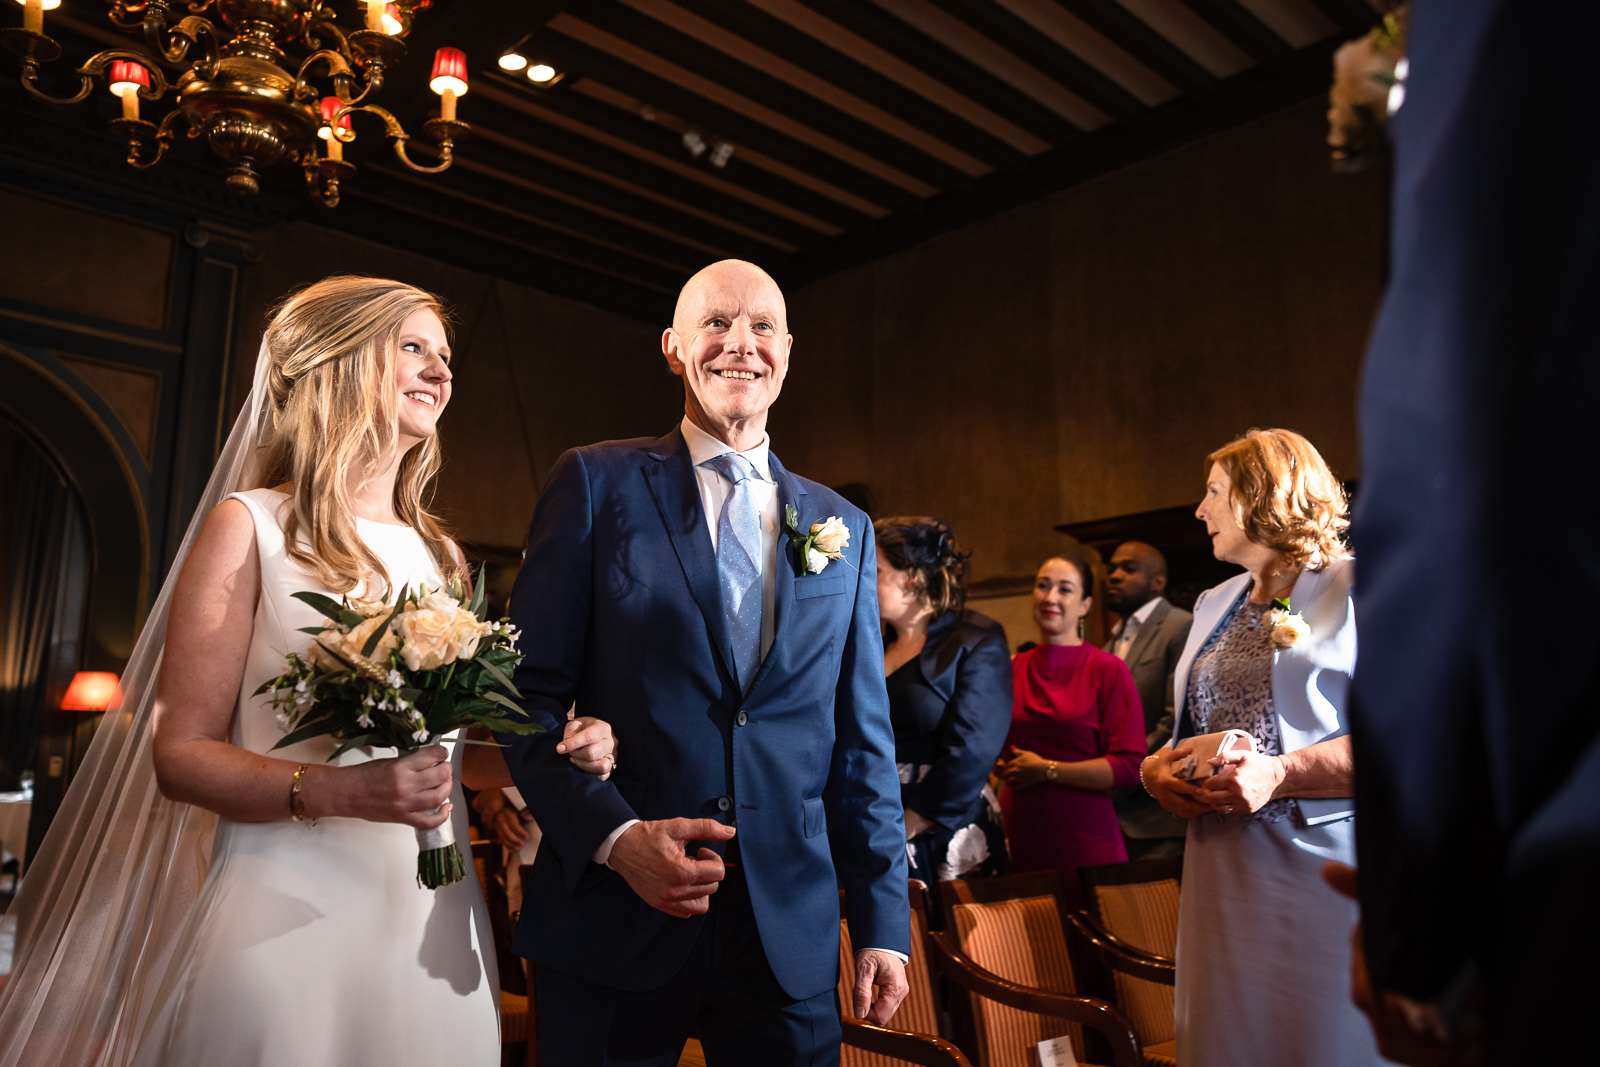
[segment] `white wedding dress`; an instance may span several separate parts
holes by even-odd
[[[314,827],[288,820],[246,824],[223,818],[217,824],[211,866],[134,1062],[142,1067],[281,1065],[343,1067],[438,1063],[458,1067],[492,1067],[501,1060],[494,958],[484,902],[470,862],[466,879],[435,891],[416,882],[417,844],[410,826],[324,817]],[[287,497],[272,489],[233,494],[248,506],[255,522],[262,585],[231,739],[243,748],[288,760],[322,764],[337,744],[325,737],[273,751],[283,732],[265,698],[251,695],[262,682],[282,672],[287,652],[304,649],[310,638],[298,628],[319,625],[323,617],[290,594],[322,587],[287,557],[277,510]],[[421,538],[411,528],[357,519],[361,539],[384,561],[393,588],[441,581],[437,567]],[[466,848],[466,810],[458,783],[453,793],[456,839]],[[347,752],[334,762],[347,765],[395,754],[391,748]]]

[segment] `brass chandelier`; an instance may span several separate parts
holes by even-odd
[[[409,136],[393,114],[371,102],[381,92],[387,71],[402,59],[413,14],[432,0],[354,3],[364,24],[348,32],[340,27],[329,0],[191,0],[175,24],[170,24],[171,0],[108,0],[110,22],[123,30],[142,33],[145,48],[100,51],[77,69],[82,84],[74,96],[54,97],[38,87],[39,66],[57,59],[63,50],[43,29],[44,10],[58,7],[61,0],[17,0],[24,8],[24,26],[0,28],[0,43],[21,58],[21,84],[31,96],[56,106],[85,101],[100,80],[122,101],[122,116],[107,123],[111,133],[127,144],[126,162],[142,171],[162,161],[178,133],[204,141],[230,167],[224,180],[229,190],[244,197],[259,191],[259,171],[286,159],[302,166],[311,198],[327,208],[338,204],[341,185],[357,168],[343,159],[342,144],[354,139],[352,115],[369,114],[381,119],[396,156],[411,170],[433,173],[450,168],[455,144],[466,138],[471,128],[456,119],[456,98],[468,91],[465,57],[458,49],[442,48],[436,54],[429,87],[441,97],[440,115],[424,121],[422,133],[438,162],[417,162],[408,153]],[[176,104],[154,124],[141,117],[140,101],[161,101],[171,93]]]

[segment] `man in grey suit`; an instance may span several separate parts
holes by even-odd
[[[1104,602],[1119,618],[1104,649],[1126,661],[1139,693],[1145,716],[1147,752],[1162,746],[1172,734],[1174,721],[1174,670],[1189,633],[1193,615],[1175,607],[1161,595],[1168,581],[1165,557],[1155,547],[1138,541],[1120,544],[1109,561]],[[1112,793],[1130,859],[1135,860],[1181,855],[1187,823],[1163,810],[1140,786],[1131,786]]]

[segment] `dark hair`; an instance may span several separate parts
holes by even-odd
[[[1080,595],[1085,598],[1093,597],[1095,590],[1095,581],[1093,568],[1084,557],[1073,551],[1068,550],[1054,554],[1041,562],[1039,569],[1043,568],[1044,564],[1056,560],[1068,563],[1076,569],[1079,575],[1081,588]]]
[[[929,604],[936,618],[948,612],[962,610],[965,596],[964,582],[970,553],[963,551],[951,528],[941,520],[930,516],[885,518],[874,522],[878,546],[893,569],[909,573],[909,589]]]

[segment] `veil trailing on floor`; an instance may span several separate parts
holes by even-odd
[[[195,902],[207,870],[217,816],[203,809],[165,799],[158,790],[152,758],[152,718],[170,604],[177,577],[207,516],[230,493],[256,487],[261,473],[261,448],[273,428],[267,381],[270,362],[264,342],[257,361],[250,395],[227,440],[123,674],[121,708],[107,712],[5,919],[15,926],[14,966],[0,993],[0,1067],[46,1063],[61,1067],[126,1063],[150,1017],[181,930]]]

